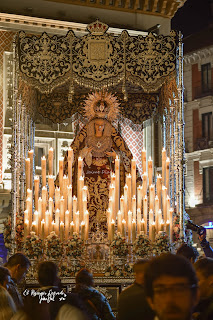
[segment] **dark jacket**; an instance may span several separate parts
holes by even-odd
[[[98,291],[92,287],[88,287],[83,285],[79,285],[71,292],[73,292],[77,293],[82,300],[84,302],[91,319],[96,320],[100,319],[103,320],[115,320],[115,317],[111,309],[110,305],[105,296]]]
[[[202,299],[197,306],[195,310],[195,314],[197,314],[196,319],[201,320],[213,320],[213,296],[210,297],[205,299]]]
[[[18,311],[20,309],[23,307],[23,299],[19,291],[15,280],[11,278],[10,282],[8,284],[8,291],[12,297],[14,301]]]
[[[137,283],[135,282],[127,288],[122,291],[119,297],[118,302],[118,310],[117,319],[120,320],[130,320],[135,319],[146,320],[150,320],[154,319],[154,314],[152,310],[149,306],[147,301],[145,297],[144,287]]]
[[[200,243],[202,248],[204,252],[206,257],[208,257],[213,258],[213,250],[210,245],[208,241],[207,241],[205,237]]]

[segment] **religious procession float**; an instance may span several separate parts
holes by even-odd
[[[183,117],[182,56],[182,47],[181,36],[177,36],[174,32],[167,36],[149,34],[145,36],[130,36],[124,30],[119,37],[107,33],[107,26],[99,21],[88,26],[88,34],[78,38],[70,31],[65,37],[49,36],[45,33],[40,36],[30,36],[21,32],[14,41],[13,124],[13,138],[11,150],[12,188],[12,214],[5,223],[5,242],[10,254],[17,251],[23,251],[32,261],[34,267],[41,260],[51,260],[58,263],[62,278],[72,278],[83,265],[89,268],[96,276],[121,278],[132,275],[132,265],[135,260],[174,250],[176,244],[186,239],[184,224],[186,214],[184,210],[184,150]],[[63,158],[58,159],[59,174],[53,175],[53,165],[55,150],[51,147],[46,155],[41,158],[41,176],[35,176],[34,159],[34,138],[36,112],[45,113],[44,95],[47,105],[53,91],[65,89],[66,106],[70,108],[67,115],[62,102],[60,106],[62,120],[67,116],[75,118],[76,112],[80,113],[81,127]],[[147,151],[143,146],[139,151],[136,159],[118,127],[122,124],[125,128],[127,120],[143,129],[143,122],[155,116],[161,123],[161,167],[157,169],[152,158],[147,156]],[[60,115],[53,108],[46,113],[54,123],[60,121]],[[54,67],[50,55],[57,57]],[[35,278],[33,267],[28,277]],[[82,89],[86,87],[84,94],[80,94]]]

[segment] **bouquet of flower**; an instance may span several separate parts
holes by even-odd
[[[107,268],[105,271],[105,276],[108,277],[113,276],[117,277],[121,276],[119,277],[123,276],[123,272],[122,269],[117,266],[113,265],[112,265],[108,267]]]
[[[158,255],[160,255],[162,253],[171,252],[172,247],[170,243],[169,237],[168,236],[164,231],[160,231],[157,236],[156,235],[155,241],[153,245],[153,254]]]
[[[22,247],[24,232],[24,227],[23,216],[17,213],[16,216],[16,242],[17,248],[20,252],[22,248]],[[4,239],[5,247],[9,249],[10,251],[12,242],[11,239],[11,215],[9,215],[7,219],[4,222]]]
[[[113,254],[119,257],[126,257],[128,253],[128,247],[126,241],[126,240],[123,236],[122,238],[119,232],[115,237],[111,244],[111,247],[113,251]]]
[[[133,274],[133,265],[132,264],[128,264],[128,263],[124,265],[123,272],[123,276],[132,276]]]
[[[137,237],[133,245],[133,253],[138,256],[142,257],[146,257],[148,256],[151,251],[152,253],[152,247],[151,242],[148,237],[148,236],[141,232]]]
[[[27,236],[24,245],[24,251],[27,256],[31,259],[38,259],[41,255],[43,251],[43,247],[42,240],[34,233],[36,232],[31,232],[30,235]]]
[[[65,244],[65,251],[67,256],[71,256],[75,258],[78,257],[79,257],[83,254],[84,248],[83,244],[83,240],[81,240],[76,232],[74,232],[72,237],[69,238]]]
[[[59,238],[55,233],[53,230],[47,237],[45,241],[45,252],[48,257],[55,259],[57,259],[62,256],[63,252],[63,247],[62,243],[61,243]]]

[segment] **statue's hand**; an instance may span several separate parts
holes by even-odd
[[[111,157],[113,157],[115,159],[117,154],[116,153],[114,149],[113,148],[111,152],[105,152],[106,156]]]

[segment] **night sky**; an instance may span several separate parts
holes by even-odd
[[[212,4],[213,0],[187,0],[183,7],[178,10],[176,14],[172,20],[172,29],[182,32],[184,37],[201,30],[208,26],[208,25],[212,19],[210,7],[210,2]]]

